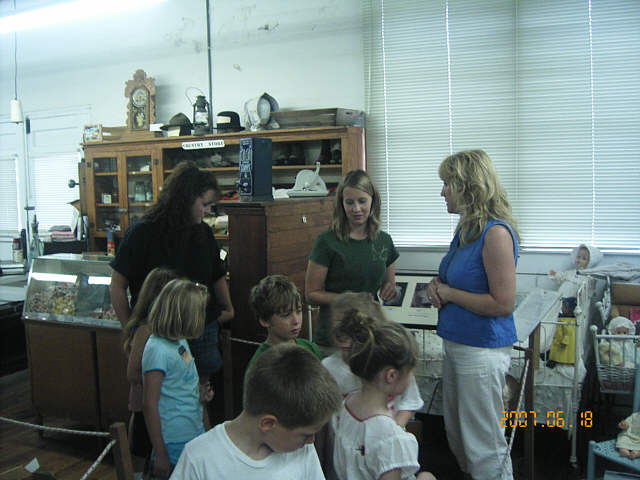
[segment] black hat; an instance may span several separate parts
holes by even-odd
[[[186,115],[182,113],[178,113],[172,117],[169,123],[165,124],[160,128],[163,130],[167,130],[171,127],[180,127],[180,136],[187,135],[191,135],[191,130],[193,127],[192,123]]]
[[[219,133],[232,132],[237,132],[245,129],[240,125],[240,119],[238,113],[231,111],[224,111],[217,114],[216,119],[216,129]]]

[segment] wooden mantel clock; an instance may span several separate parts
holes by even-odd
[[[127,126],[129,130],[149,130],[149,125],[156,122],[155,103],[156,90],[154,78],[148,77],[142,69],[138,69],[135,73],[132,80],[126,81],[125,95],[129,100],[127,108]]]

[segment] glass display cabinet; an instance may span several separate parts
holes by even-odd
[[[71,419],[104,429],[116,421],[124,421],[128,418],[127,405],[129,386],[126,377],[126,357],[122,348],[122,330],[111,303],[109,287],[111,277],[110,256],[60,253],[36,258],[32,263],[22,317],[25,327],[33,406],[40,423],[47,416]]]
[[[126,151],[121,148],[86,148],[85,155],[83,183],[86,187],[87,209],[89,225],[90,249],[106,251],[106,240],[108,232],[114,232],[116,238],[121,238],[128,227],[138,221],[155,201],[160,188],[158,183],[156,149],[152,148],[137,149],[130,146]]]
[[[109,291],[111,268],[108,263],[111,257],[91,255],[67,254],[62,253],[35,258],[29,274],[26,300],[24,304],[23,319],[84,324],[94,326],[110,327],[120,329],[121,327],[111,303]]]
[[[133,155],[125,157],[127,168],[127,195],[129,208],[127,209],[128,221],[128,225],[134,224],[143,216],[145,212],[155,201],[152,168],[152,159],[151,155]]]

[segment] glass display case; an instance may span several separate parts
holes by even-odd
[[[128,217],[128,225],[132,225],[140,219],[155,200],[154,195],[152,168],[152,159],[151,155],[133,155],[126,156],[127,176],[127,189],[128,207],[127,211]]]
[[[36,320],[118,328],[122,328],[111,304],[109,289],[112,270],[108,263],[111,257],[97,255],[60,253],[36,258],[32,264],[28,279],[26,299],[24,303],[23,318],[27,320]]]
[[[93,165],[94,200],[96,209],[95,227],[97,231],[105,232],[110,230],[117,231],[121,231],[121,222],[119,208],[121,199],[118,172],[118,160],[116,156],[94,158]]]

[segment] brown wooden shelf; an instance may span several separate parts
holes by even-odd
[[[311,169],[315,169],[316,165],[314,164],[306,164],[304,165],[273,165],[272,168],[274,170],[294,170]],[[204,171],[219,172],[235,172],[239,170],[239,167],[236,166],[232,167],[222,167],[204,168],[200,169]],[[338,170],[342,169],[342,164],[321,164],[321,170],[326,169],[333,169]],[[169,174],[173,173],[174,169],[164,170],[164,174]]]
[[[94,233],[93,234],[94,237],[105,238],[107,237],[107,231],[105,231],[93,230]],[[122,232],[120,231],[115,231],[114,234],[116,238],[118,238],[122,236]]]
[[[311,169],[315,169],[316,165],[314,164],[306,164],[304,165],[275,165],[271,168],[274,170],[294,170]],[[334,169],[338,170],[342,168],[342,164],[321,164],[321,171],[324,169]]]
[[[99,214],[118,215],[121,228],[126,232],[134,216],[124,208],[140,212],[146,211],[158,198],[169,174],[175,171],[175,162],[186,157],[208,156],[220,150],[209,148],[196,152],[184,149],[185,142],[203,142],[211,140],[224,140],[226,156],[236,151],[241,138],[270,138],[274,145],[285,143],[301,144],[305,148],[315,151],[321,141],[328,140],[339,142],[342,154],[342,164],[323,164],[320,171],[333,178],[324,180],[335,184],[335,177],[343,175],[352,170],[366,168],[364,129],[357,127],[337,126],[269,130],[254,132],[247,131],[195,136],[139,138],[120,139],[84,144],[85,160],[78,169],[86,173],[79,176],[86,179],[86,192],[80,196],[85,200],[90,225],[100,225]],[[305,169],[316,170],[315,162],[307,155],[306,161],[299,156],[296,165],[272,165],[273,183],[277,186],[292,185],[298,172]],[[222,190],[234,189],[239,170],[238,164],[228,163],[227,166],[203,168],[217,176]],[[152,188],[154,202],[130,202],[127,196],[128,188],[137,180],[142,180]],[[119,202],[104,204],[100,195],[105,188],[118,192]],[[94,243],[93,228],[89,235],[90,248],[104,249],[104,239],[99,235],[99,244]],[[129,160],[134,157],[145,158],[144,163],[136,163]],[[148,165],[151,171],[138,171]],[[221,242],[227,243],[226,237],[218,237]],[[109,159],[112,163],[106,163],[102,159]],[[114,171],[104,171],[113,167]]]

